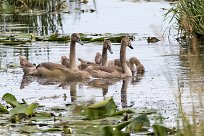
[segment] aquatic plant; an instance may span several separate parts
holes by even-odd
[[[154,134],[158,135],[163,134],[176,134],[170,129],[157,124],[152,125],[151,127],[149,115],[155,112],[151,110],[136,112],[130,109],[118,110],[116,105],[114,101],[111,97],[94,104],[88,105],[76,105],[74,104],[64,108],[62,107],[54,107],[49,110],[41,105],[34,103],[29,104],[22,98],[22,102],[18,102],[15,96],[9,93],[3,94],[2,100],[7,103],[0,104],[0,124],[5,127],[16,126],[13,132],[20,135],[24,133],[29,134],[39,133],[52,134],[56,133],[57,134],[61,133],[68,134],[72,134],[72,128],[75,134],[103,135],[124,136],[128,135],[132,132],[139,134]],[[154,128],[154,132],[150,132],[149,130],[152,126]],[[4,135],[5,131],[1,133],[1,127],[0,129],[0,134]],[[21,125],[19,128],[19,123]]]
[[[3,3],[9,3],[9,4],[18,8],[20,8],[26,10],[31,10],[38,9],[52,11],[60,10],[61,8],[65,8],[66,6],[66,1],[64,0],[1,0],[0,2]]]
[[[202,0],[179,0],[176,5],[176,6],[170,9],[167,14],[169,13],[173,13],[172,19],[174,18],[177,20],[178,26],[179,31],[187,36],[189,36],[193,34],[197,36],[204,36],[204,1]]]

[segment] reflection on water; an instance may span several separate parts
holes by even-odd
[[[88,86],[94,88],[101,88],[104,99],[106,98],[106,94],[108,93],[108,87],[117,83],[118,82],[122,81],[121,94],[121,100],[122,108],[126,108],[127,106],[127,94],[128,84],[132,83],[137,84],[135,83],[140,81],[138,79],[137,81],[134,79],[139,77],[132,77],[121,80],[122,79],[97,79],[85,80],[81,82],[65,82],[67,81],[61,82],[57,81],[53,79],[45,78],[41,77],[29,76],[23,76],[21,81],[20,88],[20,89],[24,89],[24,88],[29,86],[32,82],[36,82],[41,85],[58,85],[58,87],[62,87],[62,89],[67,90],[71,89],[70,90],[71,102],[73,103],[77,101],[77,84],[80,86]]]
[[[20,32],[18,31],[25,33],[34,33],[38,35],[45,35],[56,32],[64,33],[65,27],[64,29],[64,25],[68,25],[63,23],[64,16],[68,17],[67,21],[69,22],[73,20],[74,22],[79,21],[80,21],[81,15],[85,12],[90,13],[91,9],[91,12],[95,12],[96,8],[96,4],[95,0],[92,0],[87,3],[86,4],[80,1],[81,0],[71,1],[67,0],[68,8],[67,8],[62,11],[58,12],[51,8],[52,7],[56,8],[55,7],[57,1],[47,1],[48,4],[44,4],[48,6],[44,6],[42,4],[43,11],[40,11],[36,13],[18,14],[0,14],[0,24],[0,32]]]
[[[204,53],[203,42],[198,40],[194,36],[190,41],[189,47],[181,47],[180,54],[180,59],[182,63],[182,65],[186,66],[187,69],[185,69],[185,74],[181,75],[181,76],[178,81],[180,90],[181,92],[178,94],[182,96],[180,99],[181,101],[181,105],[183,109],[183,113],[184,112],[188,113],[186,114],[191,116],[194,114],[199,115],[203,115],[203,101],[202,103],[204,92],[203,94],[204,86],[204,77],[203,79],[204,71]]]
[[[132,77],[121,80],[122,79],[97,79],[85,80],[81,82],[77,82],[73,81],[74,82],[68,82],[64,81],[62,82],[56,81],[50,78],[37,77],[31,76],[23,76],[21,81],[20,88],[21,89],[32,87],[31,84],[32,82],[36,82],[41,85],[56,85],[64,90],[69,90],[70,92],[70,99],[72,104],[75,103],[77,103],[77,98],[79,97],[77,94],[77,86],[81,86],[82,87],[84,86],[94,88],[101,88],[102,94],[105,100],[106,96],[107,98],[106,94],[107,94],[109,89],[108,88],[109,86],[114,85],[118,82],[120,82],[122,81],[121,92],[121,102],[122,108],[127,108],[127,94],[128,86],[134,78],[135,77]],[[79,87],[78,89],[80,89]],[[134,82],[135,84],[135,81]]]
[[[73,103],[77,101],[77,88],[76,87],[77,83],[75,82],[74,82],[70,84],[70,90],[71,102]]]
[[[63,106],[70,103],[78,103],[90,101],[99,101],[104,99],[105,97],[112,96],[119,108],[131,107],[135,109],[151,108],[156,109],[165,117],[168,118],[167,121],[170,126],[177,116],[178,111],[177,102],[174,95],[174,90],[177,90],[177,77],[184,78],[180,81],[184,83],[185,91],[183,94],[184,102],[189,110],[189,104],[190,100],[188,99],[189,81],[192,83],[195,89],[202,88],[203,82],[202,74],[203,70],[203,50],[201,48],[196,51],[188,50],[181,51],[181,55],[178,55],[179,51],[179,46],[164,45],[154,44],[148,45],[145,40],[141,41],[133,41],[134,50],[127,50],[127,59],[135,55],[144,64],[146,71],[144,75],[125,80],[101,80],[97,79],[89,81],[85,81],[80,83],[73,82],[67,82],[63,83],[47,79],[36,77],[24,77],[22,69],[20,67],[18,58],[20,55],[27,56],[30,62],[38,64],[42,62],[48,61],[60,63],[60,57],[64,55],[68,56],[69,52],[69,45],[54,43],[54,47],[52,43],[46,43],[36,42],[32,45],[28,45],[25,47],[12,47],[4,46],[0,47],[0,56],[2,73],[0,72],[1,81],[0,86],[1,93],[0,97],[7,92],[14,94],[19,99],[23,98],[30,103],[35,101],[47,107],[58,106]],[[100,51],[102,46],[95,43],[93,44],[89,43],[84,46],[77,45],[77,57],[84,58],[91,61],[94,61],[95,52]],[[112,47],[114,54],[109,55],[109,59],[111,60],[119,57],[120,46],[114,44]],[[10,68],[6,66],[9,64],[13,64],[17,66],[17,68]],[[194,73],[194,76],[190,76],[190,73]],[[195,100],[196,92],[193,92]],[[200,67],[200,72],[198,69],[197,65]],[[7,71],[3,69],[7,67]],[[195,52],[199,53],[196,56]],[[66,94],[66,100],[64,101],[65,96]]]
[[[120,32],[130,33],[128,32],[136,33],[136,41],[133,42],[134,50],[127,50],[127,59],[135,55],[144,65],[146,70],[145,75],[125,80],[92,80],[88,82],[84,82],[80,83],[72,82],[63,83],[46,79],[33,77],[23,77],[23,72],[19,64],[18,56],[26,56],[29,61],[37,64],[48,61],[60,63],[60,57],[69,54],[69,47],[67,44],[59,43],[35,42],[31,45],[19,46],[0,46],[0,92],[0,97],[7,92],[14,94],[19,99],[25,98],[28,103],[33,102],[37,102],[48,107],[57,106],[63,106],[68,103],[75,103],[86,102],[91,100],[98,101],[103,100],[105,97],[112,96],[118,107],[122,108],[130,106],[135,109],[153,108],[158,110],[167,120],[168,125],[175,124],[175,119],[178,114],[178,110],[177,101],[174,94],[177,94],[177,79],[179,79],[179,87],[183,88],[182,98],[188,113],[192,113],[189,108],[192,104],[192,99],[196,104],[196,100],[203,95],[203,47],[197,43],[191,49],[187,48],[181,48],[177,43],[171,45],[165,41],[151,44],[147,44],[145,37],[156,35],[152,25],[161,28],[163,24],[162,14],[165,12],[160,8],[170,8],[169,2],[136,2],[134,3],[126,1],[112,0],[108,1],[104,0],[98,0],[94,2],[90,1],[87,5],[75,2],[69,2],[71,13],[53,13],[38,15],[27,15],[23,16],[19,15],[14,17],[10,15],[1,15],[0,26],[2,31],[10,31],[14,29],[25,32],[34,32],[40,34],[47,34],[58,31],[62,33],[70,33],[75,31],[93,33],[98,32],[103,33],[108,32],[115,33]],[[102,45],[97,43],[90,43],[83,46],[77,46],[77,57],[93,61],[96,52],[101,51]],[[119,58],[120,47],[116,45],[111,47],[115,54],[109,55],[109,59],[114,59]],[[85,8],[89,9],[92,8],[97,10],[94,13],[78,11]],[[16,22],[21,25],[11,26]],[[200,91],[202,95],[196,96],[199,94],[195,91]],[[13,68],[7,66],[14,65]],[[189,98],[189,94],[194,97]],[[198,104],[196,108],[200,109]]]
[[[23,72],[20,66],[18,59],[20,55],[25,56],[27,55],[28,60],[33,63],[39,64],[39,63],[48,61],[60,63],[60,58],[64,55],[68,56],[69,52],[69,45],[54,43],[54,47],[52,43],[46,43],[36,42],[32,45],[29,45],[25,47],[8,47],[4,46],[0,48],[2,56],[0,56],[1,62],[1,68],[7,68],[7,71],[0,72],[1,79],[0,86],[1,93],[0,97],[7,92],[14,94],[19,99],[24,98],[26,101],[31,102],[35,101],[47,107],[58,106],[63,106],[68,103],[78,103],[90,101],[98,101],[102,100],[106,97],[112,96],[119,108],[126,107],[131,107],[136,109],[151,108],[157,109],[167,117],[171,117],[174,118],[173,114],[176,114],[177,110],[176,105],[175,98],[172,92],[176,86],[170,86],[164,74],[167,71],[173,69],[172,73],[174,78],[178,73],[174,71],[175,64],[179,63],[178,56],[170,56],[167,54],[172,54],[172,46],[167,45],[163,46],[158,44],[154,45],[148,45],[145,40],[141,41],[133,41],[134,50],[127,50],[127,59],[133,56],[137,57],[145,67],[146,71],[144,75],[127,80],[97,80],[97,79],[80,83],[63,83],[54,81],[50,81],[47,79],[31,77],[23,77]],[[90,43],[83,46],[79,45],[76,46],[77,50],[77,57],[84,58],[91,61],[94,61],[96,51],[101,51],[102,45],[98,45],[98,43]],[[112,47],[114,54],[109,55],[109,59],[111,60],[119,58],[120,46],[114,44]],[[8,68],[6,64],[13,64],[17,66],[17,68]],[[64,101],[64,95],[66,95],[66,101]],[[175,51],[179,49],[176,45]],[[168,109],[170,105],[171,109]]]
[[[155,35],[154,28],[162,29],[166,27],[161,17],[166,11],[162,10],[161,8],[167,9],[171,7],[169,2],[137,2],[133,3],[128,1],[112,0],[89,0],[89,2],[85,4],[78,1],[69,1],[67,0],[68,8],[60,12],[31,13],[31,14],[8,15],[0,14],[0,32],[10,31],[29,33],[35,33],[41,35],[57,32],[65,34],[74,32],[95,33],[122,33],[120,32],[129,33],[138,33]],[[160,38],[163,35],[159,35]],[[141,11],[143,11],[141,15]]]
[[[123,83],[121,89],[121,102],[122,108],[127,108],[127,90],[130,79],[131,78],[126,78],[128,79],[123,80]]]

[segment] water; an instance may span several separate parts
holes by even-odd
[[[175,98],[173,94],[175,90],[175,84],[171,85],[168,78],[173,78],[171,82],[175,82],[177,77],[175,70],[179,71],[179,64],[178,52],[174,52],[172,55],[172,46],[155,44],[153,45],[143,44],[147,41],[143,41],[143,43],[138,44],[138,41],[133,42],[134,50],[127,49],[127,58],[130,58],[132,56],[137,56],[145,67],[146,71],[143,77],[137,82],[133,84],[129,84],[126,93],[127,101],[126,105],[128,106],[132,105],[135,109],[150,108],[159,109],[163,113],[165,112],[164,116],[171,116],[172,114],[176,114],[177,110]],[[0,97],[4,94],[8,92],[14,94],[19,100],[24,98],[29,102],[37,102],[48,107],[57,106],[62,106],[68,103],[71,103],[70,88],[63,89],[59,87],[60,83],[52,85],[44,85],[35,80],[23,89],[20,89],[21,81],[23,77],[23,72],[21,68],[15,69],[10,69],[6,72],[0,72],[2,78],[1,83],[1,93]],[[29,48],[29,61],[37,63],[37,64],[46,61],[50,61],[60,63],[60,57],[64,55],[68,55],[69,50],[69,46],[63,45],[56,45],[58,46],[48,45],[44,46],[36,44],[30,47]],[[102,89],[98,88],[77,85],[77,102],[84,102],[89,101],[93,99],[97,101],[104,99],[103,93]],[[83,46],[79,45],[77,47],[77,57],[84,58],[90,60],[94,60],[94,56],[95,56],[94,52],[101,51],[102,45],[91,44],[87,44]],[[18,48],[12,48],[7,54],[3,59],[2,57],[2,62],[7,63],[11,62],[19,65],[18,58],[19,55],[26,55],[26,49],[21,48],[20,52]],[[108,91],[106,96],[113,96],[115,101],[119,107],[122,107],[121,98],[121,93],[122,81],[120,81],[115,84],[108,87]],[[120,46],[114,45],[111,47],[115,54],[109,54],[110,61],[111,60],[119,57]],[[68,97],[66,101],[63,101],[63,96],[65,93]],[[175,50],[177,50],[178,46],[174,46]],[[56,98],[52,99],[53,96],[57,96]],[[172,77],[169,77],[169,73]],[[11,54],[13,56],[11,59]],[[93,54],[90,54],[91,51]]]
[[[78,5],[71,2],[71,13],[56,13],[45,15],[33,15],[29,16],[37,19],[40,25],[37,28],[25,23],[25,27],[18,30],[23,30],[27,32],[35,32],[39,34],[48,34],[57,31],[65,34],[69,34],[73,32],[92,33],[132,33],[137,38],[132,43],[134,50],[127,49],[127,59],[135,55],[145,67],[145,74],[139,78],[137,82],[131,82],[132,78],[127,81],[128,85],[127,90],[121,90],[122,86],[125,81],[121,80],[112,85],[108,85],[108,91],[78,83],[72,85],[72,89],[69,85],[61,87],[59,83],[46,84],[48,83],[39,79],[33,79],[33,81],[20,89],[23,76],[23,72],[21,68],[8,68],[5,72],[3,69],[0,73],[1,80],[0,85],[0,97],[6,93],[13,93],[19,101],[23,98],[30,103],[33,102],[38,102],[46,107],[63,106],[70,103],[79,103],[91,101],[99,101],[104,99],[104,97],[112,96],[119,108],[130,106],[135,109],[141,109],[150,108],[155,109],[166,118],[165,124],[168,126],[176,126],[176,119],[178,115],[178,80],[180,87],[184,89],[182,93],[182,102],[189,115],[193,110],[187,106],[192,106],[191,99],[195,100],[199,97],[198,93],[191,90],[196,88],[191,88],[189,81],[199,89],[202,90],[203,82],[202,76],[203,72],[203,65],[202,61],[203,55],[202,50],[198,53],[192,52],[189,56],[185,54],[186,49],[181,47],[175,40],[174,35],[170,35],[170,39],[167,37],[169,33],[163,33],[164,29],[172,25],[167,22],[163,22],[163,14],[167,11],[163,9],[168,9],[172,6],[168,2],[162,1],[151,2],[141,1],[137,2],[130,1],[108,0],[100,0],[96,1],[91,1],[86,5]],[[27,44],[24,46],[0,46],[0,62],[1,68],[7,68],[9,64],[20,65],[18,58],[20,55],[27,56],[30,62],[38,64],[42,62],[48,61],[60,63],[60,57],[64,55],[68,56],[69,52],[69,48],[68,44],[47,42],[35,42],[31,45]],[[88,60],[94,61],[95,53],[102,50],[102,45],[97,43],[88,43],[83,46],[77,44],[77,57],[84,58]],[[40,20],[41,17],[46,18],[45,16],[51,16],[55,18],[54,23],[54,29],[49,25],[43,24]],[[119,54],[120,46],[114,44],[112,47],[114,54],[108,54],[109,60],[119,58]],[[157,43],[148,44],[146,40],[148,36],[157,36],[163,40]],[[93,8],[97,11],[93,13],[83,13],[73,10],[78,6],[82,9],[86,8],[88,9]],[[6,22],[9,31],[16,29],[16,26],[9,27],[10,22]],[[195,69],[195,65],[200,65],[200,70]],[[64,101],[64,95],[68,98]],[[171,32],[170,34],[176,34],[176,32]],[[71,90],[76,87],[73,92]],[[197,107],[199,108],[199,103]]]
[[[4,15],[0,20],[3,28],[3,23],[8,22],[6,23],[8,31],[22,28],[22,31],[27,32],[34,32],[40,34],[47,34],[55,32],[56,30],[64,34],[76,32],[91,33],[138,33],[147,35],[150,34],[156,34],[153,32],[161,29],[166,25],[163,22],[162,14],[167,11],[163,9],[167,9],[171,7],[168,2],[136,2],[113,0],[110,1],[106,0],[99,0],[95,1],[91,0],[88,4],[79,4],[71,2],[69,4],[69,8],[64,10],[62,13],[56,12],[48,14],[32,14],[24,15],[26,14],[21,14],[17,16],[12,16]],[[82,12],[79,10],[88,10],[95,9],[96,11],[92,13],[88,12]],[[70,10],[70,14],[66,13]],[[12,26],[17,24],[18,26]],[[23,26],[19,26],[21,23]]]

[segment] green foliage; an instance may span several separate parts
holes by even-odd
[[[113,97],[112,99],[111,97],[107,99],[99,102],[95,104],[91,105],[87,107],[86,112],[88,119],[96,119],[104,117],[108,115],[113,115],[116,111],[116,105],[114,101],[113,102]]]
[[[171,129],[161,125],[155,124],[151,127],[153,127],[154,133],[156,136],[166,136],[171,134],[175,134],[177,132],[173,129]]]
[[[13,94],[7,93],[3,95],[2,100],[4,100],[5,101],[13,107],[20,106],[21,105],[17,100],[15,97],[16,96],[11,95]]]
[[[2,0],[2,6],[0,7],[0,11],[3,11],[3,13],[16,13],[17,8],[20,11],[18,12],[23,11],[30,11],[35,9],[39,9],[53,11],[57,11],[67,7],[66,2],[65,0],[56,0],[52,1],[48,0]]]
[[[115,127],[109,126],[105,126],[104,128],[103,126],[102,132],[104,132],[100,135],[105,136],[125,136],[125,134],[117,128]]]
[[[177,5],[171,9],[169,11],[167,14],[169,13],[173,13],[172,19],[174,18],[176,19],[178,23],[179,29],[180,30],[186,34],[188,35],[193,34],[201,35],[204,36],[204,1],[202,0],[179,0],[177,3]]]
[[[36,126],[23,126],[25,127],[21,127],[20,130],[25,133],[36,133],[42,131]]]
[[[0,105],[0,113],[7,113],[8,111],[6,107],[1,104]]]
[[[143,115],[140,115],[134,118],[131,122],[128,127],[128,129],[132,131],[139,132],[142,130],[143,126],[150,126],[150,122],[148,116],[145,114],[141,114]]]
[[[120,43],[123,37],[126,37],[124,36],[113,36],[111,37],[102,37],[91,39],[90,42],[103,42],[104,40],[104,38],[109,38],[112,43]]]
[[[14,13],[15,11],[15,7],[8,3],[9,2],[5,0],[3,1],[2,2],[0,6],[0,12],[7,13]],[[1,0],[0,1],[1,3]]]
[[[20,127],[15,127],[20,134],[25,133],[31,134],[34,133],[38,133],[42,134],[45,133],[49,135],[49,133],[57,133],[72,134],[72,127],[74,130],[75,134],[80,135],[98,135],[105,136],[109,135],[116,136],[125,136],[130,135],[130,132],[138,132],[138,135],[141,131],[144,134],[148,134],[148,130],[150,127],[150,123],[149,118],[143,110],[142,114],[137,114],[130,109],[124,109],[120,111],[116,112],[116,105],[114,101],[111,97],[96,103],[89,106],[84,106],[86,105],[81,106],[75,105],[77,106],[70,106],[66,111],[73,113],[71,116],[63,113],[62,115],[61,111],[65,112],[64,108],[55,107],[50,109],[50,112],[46,111],[36,112],[36,108],[40,108],[37,103],[27,104],[24,99],[24,104],[19,103],[15,97],[11,94],[8,93],[4,95],[2,99],[6,101],[7,103],[11,104],[13,108],[6,109],[8,108],[0,104],[0,113],[7,113],[5,114],[1,114],[0,118],[1,122],[0,123],[8,125],[9,126],[12,122],[12,126],[19,126],[21,123]],[[171,132],[170,129],[154,125],[154,133],[157,135],[162,135]],[[60,114],[56,116],[55,112]],[[56,108],[58,110],[52,110]],[[84,113],[84,109],[86,114],[82,114]],[[149,114],[152,112],[146,112]],[[132,117],[136,115],[135,114],[139,116]],[[87,118],[92,120],[86,120]]]
[[[70,38],[69,36],[64,36],[57,33],[55,33],[51,35],[48,39],[48,41],[62,41],[66,42],[71,39]]]
[[[20,105],[16,107],[9,112],[10,115],[13,115],[23,113],[27,115],[28,116],[32,115],[37,107],[38,107],[38,104],[37,103],[33,103],[29,105]]]
[[[11,120],[12,123],[16,123],[21,121],[23,119],[27,119],[28,118],[26,114],[22,113],[17,114],[13,115],[12,115],[10,120]]]
[[[1,42],[5,45],[18,45],[25,44],[27,42],[25,41],[0,41],[1,44]]]

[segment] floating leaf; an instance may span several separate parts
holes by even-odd
[[[107,125],[106,126],[100,125],[97,125],[93,126],[89,126],[81,128],[76,130],[76,133],[82,135],[92,135],[107,136],[124,136],[128,135],[124,133],[116,127],[115,126]]]
[[[50,129],[43,130],[41,131],[45,133],[46,132],[50,132],[63,131],[63,129],[61,128],[48,128]]]
[[[37,121],[43,121],[41,120],[45,121],[49,121],[54,120],[53,115],[50,114],[52,113],[43,112],[39,112],[41,113],[34,113],[30,119],[30,120]]]
[[[26,114],[28,116],[33,114],[35,110],[38,106],[38,104],[37,103],[33,103],[29,105],[20,105],[16,107],[9,112],[9,114],[13,115],[17,114],[22,113]]]
[[[8,111],[6,107],[0,104],[0,113],[7,113]]]
[[[112,98],[108,98],[108,99],[101,101],[95,104],[91,105],[87,107],[86,112],[88,119],[96,119],[109,115],[113,115],[116,111],[116,105]]]
[[[117,129],[120,130],[121,130],[131,123],[131,121],[128,121],[121,123],[116,126]]]
[[[103,130],[102,136],[125,136],[125,134],[121,131],[118,129],[116,128],[118,127],[107,126],[105,127],[103,127],[102,132]]]
[[[16,96],[11,95],[13,94],[7,93],[3,95],[2,100],[4,100],[5,101],[13,107],[15,107],[21,105],[17,100],[15,97]]]
[[[36,126],[23,126],[25,127],[21,127],[20,130],[21,131],[25,133],[34,133],[41,132],[41,130]]]
[[[143,126],[150,126],[150,122],[148,116],[145,114],[141,114],[143,115],[139,115],[139,116],[134,118],[128,126],[128,128],[129,130],[138,132],[142,130]]]
[[[25,119],[28,118],[26,114],[22,113],[18,114],[16,114],[12,116],[10,120],[11,120],[12,123],[16,123],[20,121],[21,119]]]
[[[33,103],[29,105],[28,105],[26,109],[25,114],[28,115],[28,116],[33,114],[35,110],[38,106],[38,104],[37,103]]]
[[[6,45],[16,45],[25,44],[27,42],[25,41],[4,41],[3,44]]]
[[[14,13],[15,9],[15,7],[10,4],[9,3],[7,0],[3,0],[5,1],[1,1],[2,3],[0,6],[0,11],[3,11],[3,13]]]
[[[25,113],[26,109],[28,106],[26,105],[20,105],[16,107],[11,110],[10,110],[9,114],[12,116],[16,114]]]
[[[65,41],[66,43],[66,41],[70,40],[70,37],[65,35],[61,35],[57,33],[55,33],[51,35],[48,39],[48,41]]]
[[[166,127],[159,125],[155,124],[157,125],[153,125],[154,134],[157,136],[167,136],[168,129]]]
[[[119,116],[124,114],[125,113],[131,113],[129,114],[134,113],[135,113],[135,112],[129,109],[126,110],[118,111],[113,114],[112,116]]]
[[[35,113],[34,116],[37,117],[51,117],[53,116],[49,113],[45,112],[38,112],[40,113]]]
[[[96,38],[89,40],[92,42],[103,42],[104,40],[104,38],[109,38],[112,43],[120,43],[123,37],[126,37],[124,36],[116,36],[112,37],[102,37]]]
[[[72,134],[72,129],[66,126],[63,126],[63,130],[64,134]]]
[[[174,134],[177,132],[173,129],[171,129],[164,126],[157,124],[155,124],[151,127],[153,127],[154,133],[156,136],[166,136],[170,134]]]

